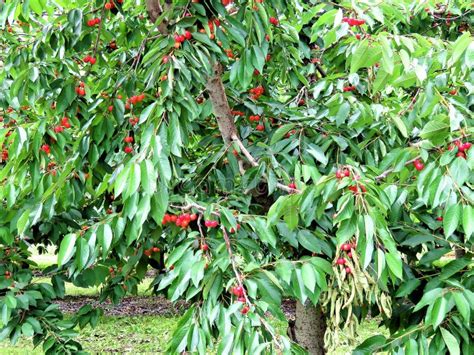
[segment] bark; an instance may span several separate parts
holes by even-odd
[[[458,248],[456,246],[455,251],[455,255],[456,259],[460,259],[464,257],[466,253],[466,251],[464,249]]]
[[[324,335],[326,331],[326,320],[324,314],[319,306],[316,307],[310,304],[304,305],[297,301],[296,308],[296,318],[294,326],[294,329],[289,329],[289,335],[291,333],[294,337],[294,341],[304,348],[312,355],[322,355],[326,354],[326,350],[324,346]]]
[[[152,23],[155,23],[156,21],[163,12],[163,9],[161,5],[160,0],[147,0],[146,3],[147,11],[149,18]],[[157,25],[158,27],[159,32],[164,35],[168,35],[168,25],[166,21],[162,21],[161,23]],[[167,6],[167,4],[164,5]]]
[[[221,77],[223,68],[222,70],[222,64],[218,63],[214,65],[213,71],[213,75],[208,79],[206,87],[210,97],[215,115],[218,123],[219,129],[225,144],[229,145],[233,142],[233,137],[238,137],[238,134],[228,102],[223,83]]]

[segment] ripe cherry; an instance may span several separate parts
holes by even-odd
[[[127,143],[133,143],[134,139],[133,137],[129,136],[128,136],[124,138],[124,142]]]
[[[191,214],[190,216],[190,220],[193,221],[197,220],[198,217],[197,214]]]
[[[292,182],[293,183],[289,183],[288,186],[288,187],[292,189],[296,189],[297,188],[296,183]]]
[[[156,253],[160,252],[160,248],[156,247],[153,247],[152,250],[155,254]]]
[[[261,124],[260,124],[256,126],[256,130],[259,131],[263,131],[265,130],[265,126]]]
[[[43,144],[40,149],[42,151],[49,155],[51,153],[50,146],[47,144]]]
[[[350,251],[351,249],[351,245],[347,243],[345,243],[341,245],[341,250],[346,251]]]
[[[111,104],[109,107],[108,105],[108,111],[111,112],[112,112],[114,108]]]
[[[438,221],[443,221],[443,217],[440,216],[435,219]]]
[[[421,161],[417,159],[417,160],[414,161],[413,164],[416,170],[419,171],[423,170],[424,166],[424,165]]]
[[[248,313],[250,309],[247,305],[246,305],[242,308],[241,313],[244,315]]]
[[[269,21],[272,25],[277,26],[278,26],[279,22],[279,20],[278,19],[274,17],[270,17]]]
[[[209,246],[207,244],[203,244],[202,246],[201,244],[201,250],[204,251],[208,251],[209,250]]]
[[[352,271],[350,267],[345,267],[345,272],[348,274],[352,274]]]
[[[123,147],[125,148],[123,149],[126,154],[132,153],[133,152],[133,148],[129,146],[125,146],[127,147]]]
[[[345,265],[346,263],[346,259],[344,258],[338,258],[336,262],[337,265]]]

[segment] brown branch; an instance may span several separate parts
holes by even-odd
[[[394,172],[395,169],[393,168],[389,168],[391,169],[388,169],[381,174],[376,177],[375,176],[375,180],[380,180],[386,178],[390,173]],[[413,163],[417,160],[421,158],[420,156],[419,156],[415,158],[410,160],[405,163],[405,166],[409,165]]]
[[[245,287],[244,288],[242,277],[237,267],[233,253],[229,236],[224,226],[222,226],[221,229],[222,230],[225,243],[229,256],[234,273],[238,284],[241,288],[247,305],[250,307],[252,304],[249,299]],[[259,318],[262,324],[266,330],[270,333],[273,338],[278,349],[282,349],[281,345],[271,327],[264,318],[257,314],[256,314]]]
[[[239,147],[241,151],[253,167],[255,167],[259,166],[258,162],[255,159],[246,148],[243,143],[238,136],[234,135],[231,138]],[[301,190],[297,189],[290,188],[290,187],[280,183],[276,183],[276,187],[280,189],[289,193],[301,193]],[[268,180],[268,176],[264,175],[265,179]]]
[[[237,131],[229,105],[221,77],[223,69],[221,63],[216,63],[213,68],[213,75],[207,80],[206,88],[209,94],[220,131],[225,144],[229,146],[232,142],[232,135],[238,136]]]
[[[155,24],[156,20],[161,16],[163,12],[163,8],[161,7],[160,0],[147,0],[146,2],[146,6],[148,15],[151,22]],[[163,35],[168,35],[168,25],[167,21],[163,21],[157,25],[158,31]]]

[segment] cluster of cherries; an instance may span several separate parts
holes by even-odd
[[[93,18],[87,21],[87,26],[92,27],[96,26],[97,25],[101,22],[101,19],[99,18]]]
[[[350,258],[352,258],[352,249],[356,248],[355,247],[355,245],[347,243],[345,243],[341,245],[341,251],[343,251],[347,253],[347,257]],[[346,266],[345,265],[347,264],[347,260],[343,257],[341,257],[336,260],[336,265],[345,266],[345,268],[345,270],[347,274],[351,274],[352,272],[351,268],[348,266]]]
[[[137,117],[133,117],[129,119],[129,123],[133,126],[137,125],[139,121],[139,118]]]
[[[343,92],[348,92],[355,91],[356,89],[356,87],[354,86],[347,86],[343,88]]]
[[[206,220],[205,223],[204,223],[207,228],[214,228],[218,227],[219,223],[218,221],[214,220]]]
[[[453,143],[454,145],[449,146],[448,150],[452,150],[456,147],[457,147],[457,151],[456,155],[457,157],[466,158],[466,152],[472,147],[472,143],[468,142],[463,143],[461,140],[455,140]]]
[[[104,7],[106,10],[110,10],[115,8],[115,5],[113,1],[111,1],[107,2],[104,6]],[[123,0],[115,0],[119,3],[123,3]]]
[[[241,310],[241,313],[244,315],[248,313],[250,309],[248,305],[245,304],[246,300],[245,296],[244,295],[245,291],[243,287],[244,286],[236,286],[231,288],[231,293],[235,296],[237,297],[237,301],[240,302],[244,303],[244,305]]]
[[[159,248],[155,246],[156,247],[152,247],[148,249],[144,250],[144,255],[148,256],[146,257],[151,257],[152,253],[156,253],[160,252],[160,248]]]
[[[125,105],[125,109],[130,110],[131,108],[131,104],[134,105],[141,102],[145,99],[145,95],[143,92],[142,94],[131,96],[133,97],[128,98]]]
[[[350,171],[348,169],[344,168],[345,169],[338,169],[335,174],[335,175],[337,179],[341,179],[345,177],[349,177],[350,175]]]
[[[241,111],[236,110],[232,110],[231,113],[234,116],[241,116],[239,117],[245,116],[245,113]]]
[[[269,21],[272,25],[277,26],[279,25],[279,21],[278,19],[274,17],[271,17],[270,16]]]
[[[258,100],[260,97],[260,96],[264,94],[265,90],[263,87],[263,86],[260,85],[260,86],[250,89],[249,92],[251,94],[251,98],[254,100]]]
[[[84,96],[86,93],[84,87],[84,82],[80,82],[78,87],[75,88],[75,90],[76,94],[80,96]]]
[[[186,214],[177,215],[165,214],[162,221],[162,225],[170,224],[172,223],[179,227],[183,228],[187,228],[190,222],[193,221],[197,220],[197,216],[196,214],[192,214],[184,213]]]
[[[54,127],[54,132],[56,133],[60,133],[64,131],[64,129],[70,128],[71,126],[70,122],[69,121],[68,117],[63,117],[61,120],[61,121],[60,125]]]
[[[192,34],[191,32],[186,30],[184,33],[185,34],[175,34],[174,37],[175,42],[174,45],[175,48],[179,48],[184,41],[189,40],[192,38]]]
[[[83,58],[83,62],[85,63],[89,63],[90,65],[94,65],[96,62],[96,58],[89,55],[87,55]]]
[[[365,20],[361,19],[357,19],[345,17],[342,20],[342,22],[350,24],[348,25],[351,26],[360,26],[364,24],[365,24]]]

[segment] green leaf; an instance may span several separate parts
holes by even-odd
[[[453,45],[453,50],[452,55],[448,62],[448,67],[452,66],[453,65],[458,62],[459,59],[464,52],[468,47],[472,40],[469,32],[465,32],[462,36],[459,37]]]
[[[448,237],[452,235],[455,231],[459,224],[461,217],[462,210],[462,206],[459,204],[455,204],[457,205],[452,205],[446,208],[443,218],[443,223],[444,233],[446,237]]]
[[[140,169],[140,165],[133,163],[130,168],[127,181],[127,187],[125,191],[123,193],[123,198],[126,199],[128,198],[137,191],[140,185],[141,175]]]
[[[440,328],[443,339],[449,351],[450,355],[460,355],[460,349],[459,342],[456,337],[452,335],[449,331],[441,327],[442,328]]]
[[[89,256],[89,246],[87,241],[83,238],[78,238],[76,245],[76,255],[75,260],[77,265],[79,269],[83,269],[87,263]]]
[[[304,263],[301,269],[303,282],[306,288],[312,292],[314,292],[314,291],[316,284],[315,271],[313,267],[310,263]]]
[[[283,125],[276,130],[273,135],[270,142],[270,145],[272,145],[280,141],[289,131],[295,127],[295,124],[290,123],[292,124],[287,124]]]
[[[151,201],[151,216],[155,222],[159,225],[161,225],[164,216],[166,212],[168,206],[168,202],[169,198],[168,191],[164,185],[160,184],[158,188],[158,192],[153,195]]]
[[[358,69],[371,66],[380,59],[381,55],[381,49],[379,45],[375,42],[371,43],[368,40],[364,39],[352,54],[350,66],[350,73],[355,73]]]
[[[255,231],[260,239],[266,244],[268,244],[274,247],[276,246],[276,237],[271,227],[267,227],[267,226],[265,222],[262,218],[255,218],[255,220],[251,223]]]
[[[421,299],[417,304],[413,310],[415,312],[419,310],[427,305],[432,303],[434,301],[442,294],[443,290],[442,288],[435,288],[425,293]]]
[[[113,237],[112,230],[109,224],[103,224],[101,225],[100,225],[97,231],[97,235],[99,243],[102,249],[102,253],[103,259],[106,259],[108,251],[109,251],[112,241]]]
[[[396,277],[400,279],[403,279],[403,267],[401,258],[399,254],[397,253],[395,254],[391,252],[385,254],[387,264],[388,264],[389,268]]]
[[[464,318],[466,326],[470,326],[470,320],[471,308],[468,301],[461,292],[453,292],[453,297],[457,308],[463,318]]]
[[[473,234],[474,230],[474,207],[470,205],[463,205],[463,214],[462,221],[463,227],[466,237],[467,240],[469,240]]]
[[[433,306],[428,309],[425,320],[427,324],[432,324],[434,329],[435,329],[442,323],[445,318],[447,311],[447,301],[445,297],[444,296],[442,297],[438,297],[434,303]]]
[[[66,235],[61,242],[58,255],[58,265],[59,267],[67,263],[71,258],[73,256],[74,248],[76,240],[76,235],[72,233]]]
[[[408,138],[408,133],[406,125],[400,117],[401,116],[395,115],[397,116],[393,116],[392,119],[394,122],[396,126],[404,138]]]

